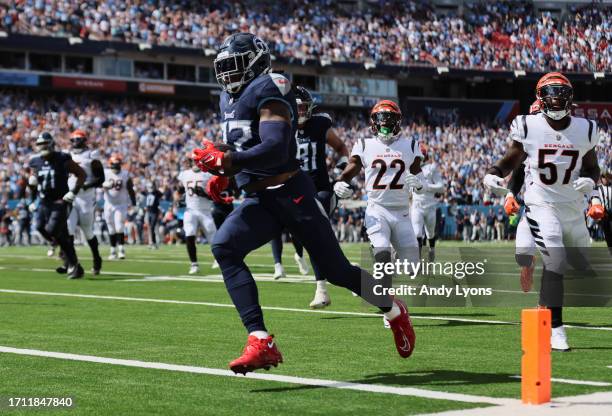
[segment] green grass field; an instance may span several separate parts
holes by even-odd
[[[286,362],[266,374],[404,388],[382,392],[314,386],[311,381],[256,378],[177,371],[0,352],[0,397],[74,397],[75,409],[53,410],[51,414],[108,415],[194,414],[307,415],[409,415],[491,406],[501,399],[520,399],[520,380],[511,377],[520,374],[520,308],[412,308],[418,341],[414,355],[405,361],[396,354],[390,331],[383,328],[381,317],[344,289],[331,287],[332,306],[323,313],[312,313],[307,308],[314,291],[313,277],[297,275],[291,244],[285,246],[284,260],[289,280],[271,281],[272,263],[269,247],[260,249],[246,260],[259,279],[259,292],[269,330],[274,334]],[[59,261],[45,257],[45,248],[0,248],[0,347],[6,347],[226,370],[228,362],[239,355],[247,337],[218,272],[209,268],[212,258],[208,246],[199,246],[201,276],[186,276],[188,262],[184,246],[162,247],[158,252],[127,245],[127,260],[104,263],[103,275],[72,282],[53,272]],[[583,382],[612,383],[612,323],[610,309],[568,308],[565,314],[572,349],[570,353],[553,353],[553,377]],[[598,386],[553,381],[554,398],[612,390],[611,384]],[[519,291],[518,269],[512,265],[513,247],[507,244],[507,272],[517,272],[516,287]],[[344,245],[345,252],[355,261],[359,261],[361,245]],[[85,269],[92,267],[88,249],[78,249]],[[32,410],[9,410],[0,407],[0,414],[32,414]],[[432,399],[426,392],[442,392]]]

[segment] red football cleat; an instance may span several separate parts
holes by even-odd
[[[265,339],[260,339],[255,336],[249,336],[242,355],[238,358],[232,361],[229,365],[231,370],[235,373],[245,374],[252,371],[263,368],[269,370],[271,366],[277,367],[278,364],[283,362],[282,356],[273,340],[273,336],[271,335]]]
[[[406,358],[410,357],[414,349],[416,338],[413,326],[406,306],[404,302],[398,299],[394,299],[394,301],[401,310],[401,314],[389,322],[391,329],[393,332],[396,348],[401,357]]]

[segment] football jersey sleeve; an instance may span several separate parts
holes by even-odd
[[[363,164],[363,157],[365,150],[365,139],[361,138],[354,144],[352,149],[351,152],[351,157],[355,156],[359,157],[362,161]]]
[[[512,122],[510,128],[510,133],[509,135],[510,139],[522,143],[525,141],[526,137],[527,125],[526,116],[522,115],[516,117]]]
[[[588,136],[589,134],[589,142],[591,146],[591,148],[594,148],[599,144],[600,138],[596,120],[588,120],[589,124],[589,131]]]
[[[291,104],[291,100],[295,100],[291,91],[291,83],[287,78],[280,74],[274,73],[270,73],[267,80],[261,84],[261,88],[259,88],[256,97],[256,108],[258,113],[262,105],[269,101],[273,101],[274,100],[283,102],[288,106],[291,112],[292,118],[295,117],[293,105]]]

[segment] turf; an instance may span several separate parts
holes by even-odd
[[[515,324],[472,322],[429,318],[450,317],[517,323],[521,308],[412,308],[418,338],[416,352],[408,361],[397,357],[389,330],[383,329],[381,317],[306,313],[301,311],[265,310],[266,323],[275,336],[286,361],[273,374],[409,387],[493,397],[520,398],[520,381],[510,377],[520,373],[520,326]],[[305,386],[276,382],[124,367],[0,353],[0,396],[73,396],[76,408],[52,413],[59,414],[248,414],[416,414],[474,407],[478,404]],[[240,353],[246,336],[233,307],[0,293],[0,345],[4,346],[225,369],[228,362]],[[0,289],[84,294],[216,303],[228,306],[231,302],[219,277],[205,280],[146,280],[149,276],[184,277],[188,267],[184,246],[163,247],[158,251],[128,246],[128,260],[104,263],[104,275],[71,282],[53,272],[58,262],[47,258],[42,247],[0,249]],[[553,378],[611,382],[612,331],[572,328],[567,330],[574,351],[553,354]],[[315,289],[311,281],[262,281],[258,283],[262,306],[306,309]],[[590,327],[612,325],[608,308],[568,308],[565,314],[566,322]],[[376,313],[343,289],[331,287],[332,310]],[[270,276],[272,263],[268,246],[248,257],[254,273]],[[612,388],[553,383],[553,396],[567,396],[608,390]],[[207,247],[199,246],[202,275],[218,276],[219,272],[208,267],[212,259]],[[291,247],[286,245],[284,257],[287,272],[298,277]],[[345,245],[344,249],[354,261],[359,261],[362,245]],[[507,248],[508,272],[515,272],[511,245],[494,245]],[[86,268],[90,267],[87,250],[78,251]]]

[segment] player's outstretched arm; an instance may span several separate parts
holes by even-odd
[[[520,166],[526,155],[522,143],[515,140],[512,140],[504,156],[492,167],[488,170],[484,180],[484,185],[497,195],[503,196],[508,193],[508,189],[503,184],[504,180],[503,179],[514,170]]]
[[[326,139],[327,143],[340,157],[335,165],[339,169],[344,170],[348,164],[349,152],[348,148],[342,139],[338,135],[334,128],[328,128],[326,135]]]
[[[130,177],[127,181],[126,186],[127,190],[132,206],[135,206],[136,204],[136,195],[134,189],[133,182],[131,178]]]
[[[341,173],[333,187],[334,192],[338,197],[342,199],[348,198],[353,194],[353,190],[350,184],[351,180],[359,173],[363,166],[360,157],[356,155],[350,157],[347,165]]]
[[[503,178],[515,169],[519,167],[521,162],[523,161],[526,155],[522,143],[515,140],[512,140],[504,156],[492,167],[487,172],[487,174],[491,174]]]
[[[101,187],[105,180],[104,169],[102,163],[96,159],[91,161],[92,179],[88,182],[83,185],[83,189],[86,190],[92,188],[96,188]]]
[[[77,180],[75,186],[70,190],[76,195],[84,185],[86,178],[86,173],[82,167],[72,160],[67,161],[67,167],[69,172],[76,176]]]

